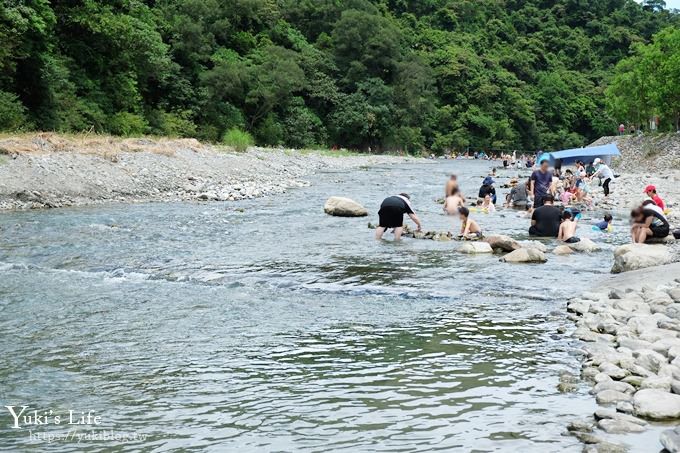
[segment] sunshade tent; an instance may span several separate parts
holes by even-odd
[[[591,162],[598,158],[600,158],[606,162],[609,162],[613,156],[620,156],[620,152],[615,143],[605,145],[572,149],[553,152],[548,153],[553,163],[560,158],[563,164],[569,164],[579,160],[586,162]]]

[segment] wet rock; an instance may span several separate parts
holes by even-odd
[[[329,198],[324,205],[324,212],[329,215],[341,217],[363,217],[368,215],[368,211],[362,205],[351,199],[343,197],[338,197],[334,196]]]
[[[590,308],[590,303],[587,301],[579,299],[571,300],[567,305],[567,311],[575,313],[582,315],[587,314]]]
[[[567,430],[571,432],[586,432],[584,433],[592,432],[594,425],[591,421],[587,420],[582,420],[573,420],[567,424]]]
[[[680,395],[670,393],[656,389],[644,389],[637,392],[633,398],[634,414],[637,416],[655,420],[673,419],[680,418]]]
[[[631,396],[627,394],[613,390],[605,390],[600,392],[596,396],[596,401],[600,404],[610,404],[617,403],[623,401],[631,401]]]
[[[660,437],[660,441],[664,448],[670,453],[680,453],[680,428],[671,429],[665,430],[661,433]]]
[[[509,253],[502,258],[501,257],[501,261],[509,263],[545,263],[547,260],[544,253],[537,249],[532,249],[522,248]]]
[[[519,242],[519,246],[520,245],[522,249],[528,249],[537,250],[544,253],[547,252],[547,246],[541,242],[533,240],[525,240],[527,241],[523,241]]]
[[[615,419],[603,419],[598,422],[598,427],[608,433],[633,433],[642,432],[646,430],[644,426],[634,423],[623,420]]]
[[[559,245],[561,246],[557,246],[553,251],[553,254],[558,255],[568,255],[574,253],[574,250],[568,246],[564,245]]]
[[[493,253],[493,249],[489,243],[477,241],[478,242],[466,242],[457,250],[461,253],[468,254],[480,254]]]
[[[520,244],[515,240],[508,236],[504,235],[493,235],[485,238],[484,241],[490,245],[492,249],[507,252],[511,252],[520,248],[521,248]]]
[[[606,381],[596,384],[592,391],[596,394],[601,392],[605,390],[613,390],[618,391],[624,393],[630,394],[634,393],[635,389],[632,385],[625,382],[612,380],[610,381]]]
[[[591,240],[587,238],[581,238],[580,242],[572,243],[566,245],[572,250],[578,252],[582,252],[589,253],[594,252],[600,250],[600,246]]]
[[[673,288],[667,291],[669,295],[675,303],[680,303],[680,287],[676,288]]]
[[[672,256],[667,247],[662,245],[632,244],[617,247],[614,252],[614,264],[611,271],[613,273],[618,273],[667,264],[672,261]]]

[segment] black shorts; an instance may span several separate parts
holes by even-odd
[[[652,231],[654,239],[655,238],[665,238],[670,234],[670,230],[669,226],[665,225],[661,225],[663,226],[650,226],[650,230]]]
[[[535,209],[544,205],[544,199],[545,195],[536,195],[533,202],[533,208]]]
[[[403,211],[401,208],[394,206],[385,206],[380,208],[379,213],[379,226],[385,228],[395,228],[403,226]]]

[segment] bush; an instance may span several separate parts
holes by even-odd
[[[26,109],[15,95],[4,91],[0,91],[0,130],[13,131],[29,127],[29,122],[26,113]]]
[[[186,111],[164,112],[154,112],[153,118],[150,120],[153,127],[152,132],[159,135],[174,137],[195,138],[197,135],[197,128],[195,124],[192,120],[192,116],[190,111]]]
[[[232,147],[237,151],[241,152],[246,151],[248,147],[254,145],[254,140],[251,134],[247,132],[237,128],[232,128],[227,131],[224,135],[222,141],[226,145]]]
[[[137,136],[145,134],[148,128],[148,124],[144,118],[140,115],[127,112],[118,112],[109,118],[107,128],[112,134],[124,136]]]

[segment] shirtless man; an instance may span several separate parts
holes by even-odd
[[[469,217],[470,213],[469,209],[465,207],[461,207],[457,209],[462,223],[459,237],[467,240],[482,239],[483,236],[481,228],[477,222],[473,220]]]
[[[575,243],[580,241],[580,239],[574,235],[578,225],[576,220],[574,220],[571,212],[567,210],[564,212],[562,217],[563,219],[560,225],[557,239],[562,241],[566,243]]]
[[[458,191],[458,195],[462,198],[464,199],[464,197],[462,193],[460,193],[459,187],[456,175],[452,174],[447,182],[445,189],[445,197],[448,197],[454,194],[454,191]]]
[[[443,209],[449,215],[454,215],[458,214],[458,208],[464,206],[465,201],[462,195],[457,187],[455,187],[452,192],[446,197]]]

